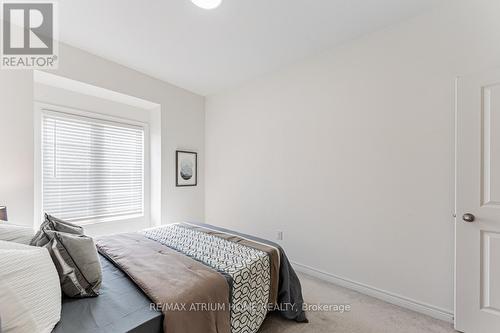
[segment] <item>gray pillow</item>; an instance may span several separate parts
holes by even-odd
[[[99,259],[95,244],[92,238],[84,235],[76,235],[67,233],[48,230],[46,232],[51,241],[46,245],[52,258],[58,272],[60,279],[62,291],[69,297],[93,297],[99,295],[99,291],[102,281],[102,273]]]
[[[40,246],[44,246],[48,249],[59,275],[62,291],[69,297],[90,297],[97,296],[102,282],[102,273],[99,258],[94,241],[91,237],[85,236],[82,227],[67,222],[46,214],[44,223],[41,225],[40,230],[31,241],[31,245]]]
[[[82,227],[73,224],[59,219],[52,216],[48,214],[45,214],[45,220],[41,225],[39,231],[35,235],[31,241],[29,245],[38,246],[44,246],[50,242],[51,238],[48,238],[46,232],[48,230],[63,232],[73,234],[79,235],[83,235],[84,231]]]

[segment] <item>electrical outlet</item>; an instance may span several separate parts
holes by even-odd
[[[279,231],[278,230],[276,239],[281,241],[282,239],[283,241],[283,235],[284,237],[283,231]]]

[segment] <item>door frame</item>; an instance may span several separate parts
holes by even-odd
[[[457,292],[458,294],[457,285],[457,223],[459,223],[457,216],[458,202],[457,204],[458,190],[458,143],[459,139],[458,126],[459,98],[459,83],[462,76],[456,76],[454,82],[454,148],[453,146],[454,151],[453,155],[454,161],[454,176],[453,205],[454,203],[453,210],[454,226],[453,230],[454,234],[454,242],[453,247],[454,247],[453,270],[453,323],[455,330],[456,324],[457,302]]]

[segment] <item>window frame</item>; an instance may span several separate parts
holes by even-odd
[[[151,224],[151,203],[150,192],[151,188],[150,181],[150,139],[149,124],[141,121],[108,115],[104,113],[84,110],[75,108],[40,102],[34,102],[35,118],[34,138],[35,186],[35,205],[35,219],[34,224],[36,228],[40,226],[44,219],[43,202],[43,160],[42,156],[43,142],[43,120],[45,115],[53,115],[76,119],[80,119],[84,118],[94,120],[100,123],[105,123],[131,127],[135,128],[139,127],[143,129],[144,134],[143,149],[144,155],[143,168],[143,215],[136,214],[125,217],[100,218],[76,223],[79,225],[86,226],[115,222],[126,223],[137,223],[149,227]]]

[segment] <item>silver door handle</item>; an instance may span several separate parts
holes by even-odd
[[[466,222],[470,223],[475,221],[475,217],[474,215],[470,213],[467,213],[463,215],[462,219]]]

